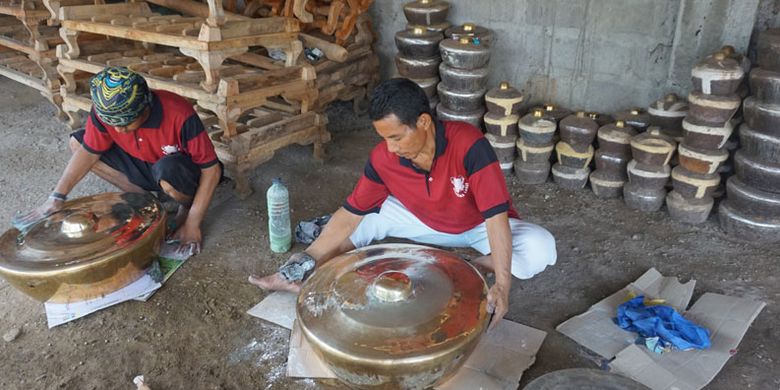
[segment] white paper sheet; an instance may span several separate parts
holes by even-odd
[[[270,294],[259,303],[250,309],[247,313],[253,316],[273,323],[288,329],[293,329],[293,324],[296,318],[295,306],[297,295],[289,292],[281,292],[277,291]]]
[[[127,286],[119,290],[106,295],[101,298],[65,304],[44,303],[47,319],[49,329],[50,328],[72,321],[108,307],[130,300],[142,295],[150,293],[161,287],[161,284],[156,282],[148,275],[144,276]]]

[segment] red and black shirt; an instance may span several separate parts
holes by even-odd
[[[101,154],[115,144],[131,156],[146,162],[154,164],[166,155],[177,153],[183,153],[190,156],[193,162],[203,169],[218,163],[214,147],[200,119],[188,101],[182,97],[168,91],[156,90],[153,93],[150,116],[137,130],[125,133],[119,133],[111,126],[107,125],[100,120],[93,108],[87,120],[83,145],[86,150],[95,154]]]
[[[511,218],[520,218],[514,208],[496,155],[488,141],[477,128],[463,122],[435,121],[435,154],[430,172],[417,168],[409,159],[403,158],[389,151],[385,140],[375,147],[355,188],[344,204],[347,210],[358,215],[379,212],[381,205],[389,195],[396,197],[406,208],[432,229],[446,233],[458,234],[471,229],[493,216],[507,211]]]

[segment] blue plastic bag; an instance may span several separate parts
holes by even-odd
[[[684,318],[670,306],[662,305],[644,306],[644,296],[637,296],[619,306],[615,323],[623,329],[634,332],[645,338],[659,337],[661,341],[669,344],[678,350],[705,349],[711,347],[710,335],[708,330]]]

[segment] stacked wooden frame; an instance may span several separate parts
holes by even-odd
[[[208,16],[163,15],[153,12],[146,2],[94,5],[61,6],[58,11],[64,43],[57,48],[58,70],[64,81],[61,91],[64,109],[70,118],[71,127],[81,125],[83,117],[79,111],[88,111],[91,105],[86,93],[82,74],[92,75],[110,65],[125,66],[142,74],[152,88],[171,91],[192,100],[210,129],[209,133],[228,175],[235,179],[237,192],[243,196],[252,193],[248,178],[255,167],[271,158],[275,151],[290,144],[314,144],[315,157],[322,157],[322,144],[329,141],[325,117],[312,110],[318,95],[315,83],[316,74],[312,65],[297,65],[303,47],[298,38],[299,25],[297,20],[283,17],[237,20],[226,19],[219,0],[209,0]],[[86,46],[83,52],[77,38],[83,32],[109,37],[113,45],[108,50],[96,51]],[[254,51],[257,47],[284,52],[286,60],[280,63]]]
[[[46,25],[51,15],[40,0],[0,0],[0,76],[4,76],[38,90],[44,97],[55,105],[60,116],[61,99],[59,95],[60,83],[55,69],[56,61],[54,49],[57,44],[61,42],[57,33],[57,28]]]

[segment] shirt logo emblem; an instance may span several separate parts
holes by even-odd
[[[165,145],[161,147],[163,154],[166,155],[174,154],[179,152],[179,150],[178,146],[174,145]]]
[[[466,196],[469,188],[469,184],[463,176],[458,176],[456,177],[451,177],[450,180],[453,186],[453,190],[456,196],[461,198]]]

